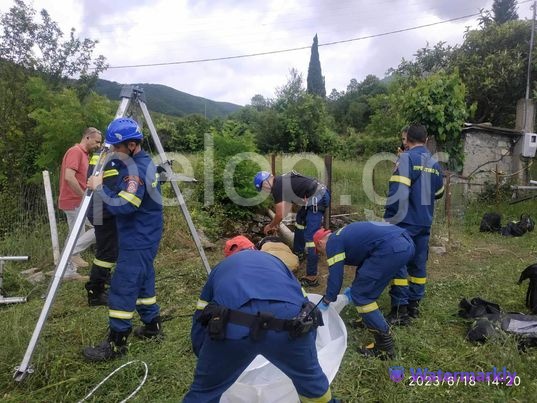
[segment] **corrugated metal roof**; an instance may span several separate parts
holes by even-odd
[[[520,130],[517,130],[505,128],[495,127],[489,124],[484,124],[464,123],[462,130],[463,133],[472,131],[487,132],[485,133],[505,135],[512,137],[518,137],[522,136],[524,132]]]

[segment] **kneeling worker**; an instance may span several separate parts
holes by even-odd
[[[395,355],[392,337],[389,332],[389,326],[379,309],[376,301],[400,268],[404,266],[413,257],[415,250],[414,244],[409,235],[405,230],[394,225],[382,222],[354,222],[332,234],[330,230],[320,229],[314,234],[314,240],[317,250],[326,254],[329,270],[326,293],[320,306],[321,309],[326,309],[329,303],[335,301],[342,285],[344,270],[344,265],[356,266],[356,275],[350,288],[344,292],[354,304],[363,321],[364,325],[373,333],[375,342],[359,350],[365,356],[377,356],[382,359],[393,359]]]
[[[332,398],[328,380],[320,366],[315,345],[316,327],[322,323],[319,312],[303,294],[300,284],[281,260],[267,253],[255,250],[251,242],[229,242],[230,255],[212,270],[199,298],[191,332],[193,349],[198,358],[193,382],[182,402],[217,402],[225,391],[232,385],[258,354],[261,354],[291,378],[301,401],[308,402],[338,402]],[[305,320],[298,320],[301,313]]]

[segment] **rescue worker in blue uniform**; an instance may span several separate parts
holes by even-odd
[[[115,216],[110,213],[99,194],[94,194],[92,198],[88,209],[87,216],[94,227],[95,232],[96,244],[95,256],[90,273],[89,280],[85,285],[87,292],[88,302],[89,306],[94,306],[107,305],[108,301],[107,285],[110,285],[111,271],[117,262],[118,248],[116,221]],[[104,167],[103,172],[103,185],[112,190],[116,190],[118,183],[118,177],[122,164],[121,160],[115,158],[108,161]],[[93,173],[97,162],[99,161],[100,153],[95,153],[90,160],[88,171],[88,179]]]
[[[404,129],[402,133],[402,140],[405,151],[400,154],[394,171],[389,180],[389,190],[384,216],[384,220],[407,230],[415,243],[416,251],[414,258],[395,276],[390,290],[392,310],[387,318],[391,325],[408,325],[411,318],[419,317],[419,304],[425,294],[426,272],[426,265],[428,257],[430,230],[433,220],[435,200],[441,198],[444,192],[442,168],[426,149],[427,133],[425,127],[419,124],[413,124]]]
[[[112,121],[107,129],[106,140],[123,164],[118,176],[120,181],[118,189],[114,190],[102,185],[102,175],[93,176],[88,179],[88,187],[101,197],[106,204],[109,212],[116,216],[119,248],[117,263],[112,279],[108,299],[110,332],[108,338],[98,346],[84,348],[84,356],[91,361],[101,361],[119,357],[127,352],[127,340],[132,328],[131,322],[136,310],[145,326],[135,329],[135,335],[142,338],[153,338],[162,336],[160,313],[159,307],[156,302],[154,262],[161,238],[163,227],[162,199],[156,169],[149,155],[141,149],[142,134],[137,123],[131,118],[119,118]]]
[[[299,255],[306,252],[306,276],[300,279],[302,285],[306,287],[314,287],[319,285],[318,278],[318,257],[315,252],[315,247],[313,241],[313,235],[321,227],[325,210],[330,204],[330,194],[326,186],[315,179],[304,176],[294,171],[283,175],[275,176],[265,171],[259,171],[254,178],[254,185],[258,191],[264,191],[271,194],[274,200],[275,215],[270,223],[265,226],[264,231],[265,235],[277,231],[281,221],[290,211],[293,204],[301,206],[296,215],[296,221],[294,237],[293,252]]]
[[[319,309],[327,309],[329,303],[335,301],[342,286],[345,265],[356,266],[356,273],[352,285],[343,292],[355,306],[366,328],[373,333],[375,342],[360,349],[361,353],[366,356],[376,356],[382,359],[393,359],[395,355],[392,337],[389,332],[389,326],[379,309],[376,301],[395,275],[414,255],[414,245],[409,235],[404,229],[385,222],[354,222],[333,233],[329,230],[321,229],[315,233],[314,240],[317,249],[326,255],[329,271],[326,291]]]
[[[183,401],[187,403],[218,402],[222,394],[231,386],[257,355],[261,354],[287,375],[292,381],[302,402],[337,402],[332,398],[328,380],[319,364],[315,343],[317,325],[323,324],[321,314],[304,295],[299,282],[281,260],[263,251],[241,249],[248,246],[234,241],[235,246],[231,255],[223,260],[212,270],[198,300],[191,331],[193,349],[198,358],[193,382]],[[300,313],[313,317],[309,327],[298,328],[293,325]]]

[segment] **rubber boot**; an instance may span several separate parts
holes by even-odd
[[[406,326],[410,325],[410,318],[408,312],[408,305],[392,306],[391,311],[385,318],[390,326]]]
[[[419,310],[419,308],[420,300],[411,300],[409,301],[408,310],[408,315],[412,318],[418,318],[420,313]]]
[[[93,347],[86,347],[83,351],[84,357],[88,360],[94,362],[106,361],[120,357],[126,354],[128,349],[127,346],[127,340],[131,330],[130,328],[128,331],[118,332],[111,330],[107,339],[98,345]]]
[[[364,347],[360,348],[360,353],[367,357],[376,357],[382,360],[393,359],[395,358],[394,343],[392,338],[389,333],[381,333],[377,331],[371,331],[374,335],[375,342],[368,345]]]
[[[162,330],[162,324],[161,317],[157,316],[149,323],[144,324],[144,326],[139,327],[135,328],[134,333],[135,336],[142,339],[153,339],[160,340],[163,338],[164,334]]]

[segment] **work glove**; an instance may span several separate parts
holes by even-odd
[[[328,309],[329,305],[329,303],[325,302],[324,297],[323,299],[319,305],[318,306],[319,310],[322,311],[326,311]]]
[[[343,294],[348,298],[349,302],[353,303],[352,302],[351,289],[352,288],[348,287],[346,289],[345,287]]]

